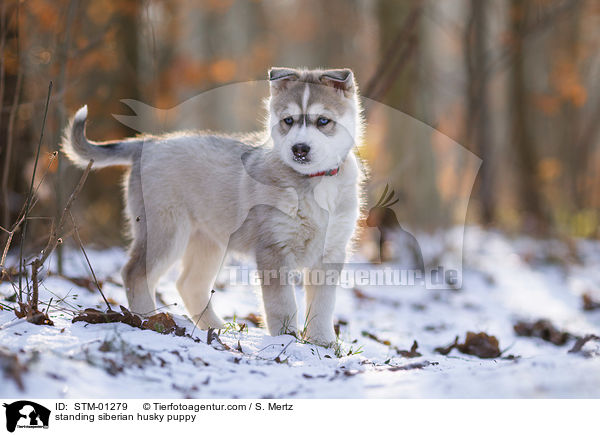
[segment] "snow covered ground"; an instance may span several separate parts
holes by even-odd
[[[0,311],[0,371],[4,365],[5,377],[0,384],[0,398],[141,398],[145,397],[206,398],[493,398],[600,397],[600,342],[590,340],[579,353],[568,353],[575,339],[560,347],[539,338],[517,337],[512,326],[518,321],[545,318],[576,336],[600,333],[600,310],[583,311],[581,297],[585,292],[600,299],[600,242],[580,241],[574,244],[557,241],[538,241],[527,238],[512,239],[504,235],[471,227],[466,230],[463,284],[462,290],[425,290],[420,288],[364,286],[358,289],[339,289],[336,315],[340,325],[341,346],[334,350],[299,342],[292,336],[269,337],[264,329],[245,319],[249,314],[261,312],[255,289],[218,283],[213,299],[216,311],[229,319],[235,314],[237,324],[248,323],[247,331],[223,330],[218,341],[207,344],[207,331],[192,331],[199,341],[186,336],[164,335],[119,323],[103,324],[71,323],[72,315],[57,308],[103,307],[101,295],[53,274],[44,278],[40,299],[46,302],[53,299],[50,315],[56,326],[39,326],[17,320],[13,312],[6,310]],[[90,259],[109,299],[124,305],[126,300],[118,272],[126,257],[123,250],[89,251]],[[452,343],[457,335],[463,342],[467,331],[488,333],[498,338],[503,356],[487,360],[453,350],[446,357],[433,349]],[[174,285],[177,273],[175,268],[159,284],[160,301],[167,305],[180,301]],[[83,257],[75,250],[67,253],[66,277],[89,277]],[[189,333],[193,330],[180,303],[166,308]],[[12,354],[19,360],[23,390],[11,376]],[[398,352],[409,349],[416,339],[420,356],[409,358]],[[0,301],[14,293],[7,282],[0,283]]]

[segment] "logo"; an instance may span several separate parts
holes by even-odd
[[[14,432],[16,428],[48,428],[50,415],[51,411],[48,409],[34,402],[22,400],[24,401],[17,401],[10,404],[2,404],[6,409],[6,427],[9,432]]]

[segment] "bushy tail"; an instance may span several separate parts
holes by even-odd
[[[89,141],[85,135],[85,124],[87,116],[87,106],[83,106],[76,113],[69,123],[65,130],[61,147],[66,156],[76,165],[80,167],[86,167],[90,160],[94,160],[94,168],[99,168],[116,165],[131,165],[134,157],[141,152],[142,144],[142,139],[131,139],[101,142],[97,142]]]

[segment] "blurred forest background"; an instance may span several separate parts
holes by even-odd
[[[363,95],[400,111],[440,131],[482,159],[469,206],[467,223],[496,227],[509,232],[565,237],[600,237],[600,2],[593,0],[328,0],[202,1],[180,0],[1,0],[0,13],[0,225],[10,230],[23,206],[31,179],[49,82],[53,82],[38,174],[39,182],[49,168],[40,188],[27,239],[40,243],[47,237],[49,219],[56,216],[81,174],[62,158],[52,159],[50,154],[58,148],[62,129],[75,110],[86,103],[89,108],[88,136],[99,141],[136,134],[111,116],[131,113],[119,100],[134,99],[166,110],[204,91],[230,83],[265,79],[269,66],[352,67]],[[91,174],[74,208],[84,240],[104,247],[123,243],[120,184],[123,168],[111,168]],[[360,153],[370,164],[374,179],[400,186],[406,183],[420,184],[419,171],[396,171],[404,156],[403,139],[412,136],[380,121]],[[410,211],[424,207],[413,195],[401,195],[400,208]],[[439,174],[441,184],[459,184],[464,171]],[[370,192],[372,204],[381,190]],[[435,222],[423,220],[424,225],[435,229]]]

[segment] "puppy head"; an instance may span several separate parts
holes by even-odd
[[[302,70],[286,68],[272,68],[269,72],[270,87],[269,110],[269,126],[274,145],[284,162],[298,172],[307,175],[338,168],[354,144],[359,141],[360,127],[360,107],[357,95],[357,88],[352,71],[348,69],[318,70]]]

